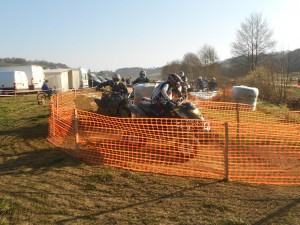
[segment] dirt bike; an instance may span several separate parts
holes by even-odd
[[[169,104],[164,105],[164,111],[165,111],[163,115],[159,115],[155,105],[150,102],[152,101],[148,98],[143,98],[141,102],[137,105],[131,105],[130,108],[133,117],[144,118],[156,118],[161,117],[166,118],[170,118],[170,120],[163,120],[161,126],[160,125],[161,130],[156,130],[152,138],[150,131],[147,135],[148,138],[158,139],[159,142],[163,142],[165,146],[166,145],[173,145],[169,143],[175,143],[176,147],[174,148],[173,152],[181,157],[186,158],[193,158],[196,154],[199,149],[198,143],[203,140],[205,140],[205,138],[210,132],[210,123],[206,121],[201,113],[198,108],[196,108],[194,104],[190,102],[178,101],[170,103],[173,106],[167,105]],[[141,145],[143,142],[138,140],[135,136],[136,141]],[[152,129],[150,125],[148,130]],[[175,121],[174,118],[180,119]],[[168,154],[172,153],[170,150]],[[148,128],[143,128],[146,130]],[[168,131],[168,134],[165,132]]]
[[[125,96],[118,92],[108,91],[104,91],[101,98],[94,98],[94,102],[98,105],[97,113],[108,116],[128,118],[132,117],[131,116],[131,112],[128,106],[130,96],[130,92],[127,96],[125,94]]]
[[[183,100],[171,101],[167,103],[162,105],[164,112],[163,116],[159,115],[157,109],[156,105],[151,103],[151,100],[148,98],[142,98],[141,102],[137,105],[131,105],[130,108],[131,111],[134,115],[134,117],[146,117],[155,118],[159,117],[170,118],[175,118],[194,119],[198,119],[204,122],[204,118],[200,111],[196,108],[194,104],[190,102],[186,102]],[[208,131],[209,129],[208,123],[206,122],[206,126],[204,129]]]

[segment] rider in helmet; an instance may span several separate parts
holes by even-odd
[[[211,78],[213,79],[210,81],[209,80],[208,87],[209,91],[213,91],[216,90],[217,86],[218,86],[215,78]]]
[[[186,97],[182,95],[182,88],[183,82],[179,75],[175,74],[169,74],[168,77],[167,81],[162,83],[155,87],[152,93],[151,100],[152,104],[156,106],[157,107],[155,107],[157,111],[159,116],[165,115],[164,114],[164,110],[165,112],[166,107],[170,109],[175,108],[176,104],[173,100],[172,96],[172,92],[177,92],[178,96],[182,99]]]
[[[182,88],[182,92],[186,94],[187,94],[188,91],[191,91],[191,87],[188,83],[188,79],[184,72],[185,71],[180,71],[179,75],[183,82]]]
[[[139,76],[141,77],[139,77],[134,81],[132,82],[133,86],[134,84],[145,83],[149,83],[150,81],[148,77],[146,77],[146,72],[147,71],[144,70],[140,71]]]
[[[121,77],[120,74],[113,74],[112,76],[112,80],[109,80],[105,82],[99,83],[96,88],[96,90],[100,90],[98,89],[108,86],[110,86],[110,89],[111,93],[108,108],[109,106],[110,114],[112,115],[116,115],[116,112],[119,104],[122,103],[122,104],[127,102],[127,98],[129,94],[128,90],[124,83],[121,81]]]
[[[180,71],[179,74],[179,75],[181,78],[185,76],[184,71]]]
[[[98,89],[108,86],[110,86],[112,92],[118,92],[122,94],[127,94],[129,93],[128,90],[124,84],[121,80],[121,78],[120,74],[113,74],[112,76],[112,80],[108,80],[105,82],[99,83],[96,88],[96,90],[100,90]]]
[[[203,91],[204,87],[204,82],[202,77],[200,76],[199,75],[198,81],[198,85],[199,91]]]
[[[182,80],[184,83],[185,84],[187,85],[188,80],[183,71],[180,71],[179,75]]]

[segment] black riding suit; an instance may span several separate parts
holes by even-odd
[[[129,93],[128,90],[123,82],[116,83],[111,80],[108,80],[108,81],[98,84],[98,85],[96,89],[102,88],[106,86],[110,86],[111,90],[111,93],[108,106],[109,112],[110,115],[115,116],[117,115],[117,112],[119,107],[124,105],[127,104],[127,98]]]
[[[208,84],[208,87],[209,91],[212,91],[216,89],[217,88],[217,84],[216,81],[212,81],[214,80],[210,81]]]
[[[148,77],[139,77],[134,81],[132,82],[133,86],[134,84],[145,83],[149,83],[150,81]]]

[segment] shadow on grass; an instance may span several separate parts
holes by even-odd
[[[265,217],[254,223],[252,224],[255,225],[261,225],[266,224],[274,218],[279,218],[285,216],[289,213],[289,210],[293,208],[298,206],[300,203],[300,198],[296,198],[298,199],[293,200],[288,204],[286,206],[282,207],[270,214]]]
[[[46,124],[39,124],[29,127],[24,126],[20,127],[7,129],[3,130],[0,131],[0,136],[10,135],[12,136],[16,136],[20,137],[24,139],[31,139],[44,138],[46,139],[48,135],[48,123],[44,123]]]
[[[78,160],[66,153],[61,149],[56,149],[48,148],[50,149],[45,149],[37,151],[28,152],[22,153],[17,154],[16,157],[6,160],[0,165],[0,175],[26,174],[32,174],[32,173],[50,170],[52,168],[60,168],[68,166],[76,166],[82,163]]]

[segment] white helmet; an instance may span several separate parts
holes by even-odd
[[[180,75],[181,78],[185,76],[184,71],[180,71],[179,75]]]
[[[121,77],[120,74],[113,74],[112,77],[113,82],[117,84],[121,81]]]

